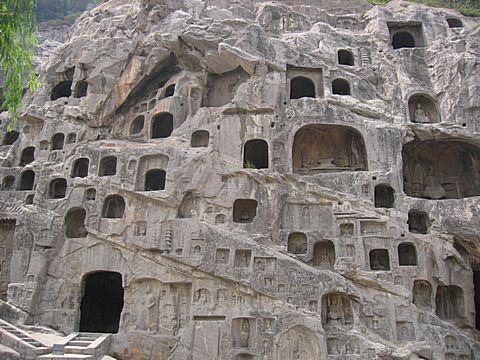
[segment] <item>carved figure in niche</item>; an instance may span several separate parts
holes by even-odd
[[[157,331],[158,329],[158,324],[157,320],[158,318],[158,314],[157,297],[153,294],[150,285],[147,289],[147,290],[145,298],[145,302],[147,309],[148,317],[147,322],[148,320],[147,326],[149,331]]]
[[[425,111],[423,108],[422,104],[419,102],[417,102],[415,107],[414,118],[414,122],[419,123],[430,123],[430,120]]]
[[[248,319],[243,319],[242,321],[240,337],[240,346],[243,347],[248,347],[249,343],[250,333],[250,323]]]
[[[311,265],[322,268],[332,268],[335,263],[335,248],[333,242],[328,241],[326,242],[317,242],[314,247],[313,256],[311,261]]]
[[[345,223],[347,224],[341,224],[340,227],[341,236],[346,237],[352,237],[354,232],[354,224],[350,223]]]
[[[309,302],[308,308],[310,310],[308,311],[317,312],[318,308],[318,302],[315,300],[312,300],[310,301]]]
[[[353,320],[353,316],[352,312],[349,298],[343,295],[334,293],[325,295],[322,301],[323,304],[322,315],[324,325],[335,326],[341,326],[348,325],[352,324]]]
[[[276,351],[276,355],[273,359],[280,360],[314,360],[319,358],[319,349],[316,337],[312,332],[312,331],[302,326],[295,326],[281,335],[277,344]]]
[[[423,196],[427,198],[434,199],[441,199],[445,197],[446,196],[446,192],[439,182],[436,176],[435,177],[432,170],[429,175],[426,177],[425,182],[425,189],[423,193]]]
[[[195,302],[197,302],[205,304],[209,302],[210,294],[210,292],[206,289],[202,289],[204,288],[200,289],[195,292],[194,301]]]
[[[273,333],[273,319],[271,318],[265,318],[264,320],[265,332],[269,333]]]

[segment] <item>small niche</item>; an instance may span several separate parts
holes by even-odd
[[[354,66],[354,57],[351,51],[343,49],[339,50],[338,51],[338,55],[337,53],[338,59],[338,63],[339,65]]]
[[[313,255],[311,262],[311,265],[318,268],[323,269],[333,269],[335,262],[336,258],[335,251],[335,247],[332,241],[321,241],[314,244]]]
[[[251,250],[236,250],[235,253],[234,262],[234,266],[237,267],[241,267],[246,268],[250,266],[251,256]]]
[[[376,185],[374,190],[375,198],[375,207],[378,208],[393,208],[394,206],[395,196],[395,192],[393,188],[388,185],[384,184],[379,184],[381,185]]]
[[[232,340],[234,348],[246,348],[253,347],[255,343],[256,335],[256,323],[254,318],[236,318],[232,320]],[[243,356],[247,354],[240,354],[242,355],[241,359],[249,359],[249,357],[246,358]]]
[[[420,47],[425,47],[425,42],[423,32],[423,28],[422,23],[414,22],[403,23],[397,22],[388,22],[387,25],[389,29],[390,37],[391,44],[393,49],[411,48]]]
[[[165,170],[159,169],[152,169],[147,172],[145,176],[145,185],[144,189],[145,191],[149,191],[164,190],[165,188],[165,184],[166,174]]]
[[[426,234],[428,233],[429,225],[429,218],[427,213],[423,211],[417,210],[410,210],[408,214],[408,221],[407,221],[409,228],[409,232],[419,234]]]
[[[108,156],[101,159],[99,169],[99,176],[113,176],[116,174],[117,168],[117,158],[113,156]]]
[[[89,159],[87,158],[78,158],[74,163],[72,171],[72,178],[78,177],[83,178],[88,176],[89,166]]]
[[[35,149],[34,147],[27,147],[23,149],[22,152],[19,164],[19,166],[25,167],[24,166],[31,163],[36,159],[34,157]]]
[[[294,233],[289,234],[288,238],[287,251],[292,254],[306,254],[307,250],[307,237],[304,233],[298,232]]]
[[[175,92],[175,84],[172,84],[168,86],[165,90],[164,98],[165,98],[169,97],[174,96]]]
[[[343,95],[341,96],[347,95],[351,95],[351,91],[349,82],[347,80],[343,79],[334,79],[332,83],[332,94],[337,95]]]
[[[257,208],[258,204],[256,200],[250,199],[236,199],[234,203],[233,210],[233,221],[237,223],[252,223],[256,216]]]
[[[109,195],[104,201],[102,212],[102,218],[122,218],[124,214],[125,206],[125,202],[122,196],[118,195]]]
[[[453,285],[439,285],[437,289],[435,301],[436,307],[436,313],[438,317],[445,320],[449,320],[463,318],[465,309],[463,289],[457,286]]]
[[[52,136],[51,143],[51,150],[62,150],[64,145],[64,134],[62,133],[57,133]]]
[[[314,82],[310,79],[306,77],[302,76],[297,76],[292,79],[290,83],[290,99],[311,98],[316,98],[315,87]]]
[[[464,26],[461,20],[456,18],[447,18],[446,20],[448,24],[449,28],[462,28]]]
[[[85,238],[88,233],[85,226],[86,211],[82,208],[73,208],[68,211],[65,217],[65,234],[66,238]]]
[[[423,94],[415,94],[410,97],[408,103],[409,109],[409,113],[411,122],[427,124],[432,123],[436,123],[440,121],[436,103],[430,96]]]
[[[169,113],[164,112],[156,115],[155,116],[152,121],[152,127],[151,136],[154,140],[154,138],[166,138],[170,136],[173,131],[173,115]]]
[[[412,292],[413,302],[419,309],[430,310],[432,306],[432,286],[428,281],[424,280],[415,280]]]
[[[60,199],[65,198],[66,193],[67,183],[66,179],[62,178],[58,178],[60,179],[55,179],[50,182],[49,189],[49,198],[52,199]]]
[[[69,133],[67,136],[66,144],[67,142],[67,144],[71,144],[76,143],[76,134],[74,133]]]
[[[51,95],[51,99],[52,101],[56,100],[60,98],[68,98],[72,95],[72,91],[71,89],[72,85],[72,81],[70,80],[66,80],[58,83],[53,89]]]
[[[390,270],[390,263],[389,254],[387,249],[375,249],[370,251],[369,255],[370,265],[370,269],[372,270],[381,271],[385,271]]]
[[[9,191],[14,190],[15,177],[13,176],[7,176],[3,179],[2,186],[2,191]]]
[[[81,98],[86,96],[88,91],[88,85],[87,81],[83,80],[79,81],[78,81],[75,87],[74,96],[76,98]]]
[[[269,163],[268,150],[268,143],[264,140],[258,139],[254,139],[246,142],[244,146],[244,168],[248,168],[261,169],[268,168]]]
[[[85,200],[88,201],[94,201],[96,198],[96,189],[94,188],[90,188],[86,190],[85,195]]]
[[[6,132],[3,141],[3,145],[12,145],[18,140],[19,136],[19,132],[15,131],[8,131],[10,132]]]
[[[20,180],[18,190],[22,191],[29,190],[33,190],[35,178],[35,174],[32,170],[28,170],[23,172],[22,172],[20,176]]]
[[[208,147],[209,143],[209,132],[205,130],[198,130],[194,132],[193,131],[191,138],[191,147]]]
[[[416,266],[417,264],[417,255],[415,245],[411,243],[401,243],[398,247],[398,257],[399,265],[402,266]]]
[[[130,135],[136,135],[141,133],[144,127],[145,117],[142,115],[138,115],[133,121],[130,128]]]

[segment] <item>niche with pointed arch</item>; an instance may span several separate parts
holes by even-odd
[[[350,127],[338,125],[319,125],[315,124],[302,127],[296,133],[294,138],[292,156],[294,173],[308,175],[323,172],[350,171],[363,171],[368,169],[367,162],[367,156],[364,139],[360,133],[354,129]]]
[[[439,114],[435,100],[431,97],[427,95],[423,94],[415,94],[410,97],[408,102],[410,121],[416,123],[422,123],[427,124],[440,122]]]

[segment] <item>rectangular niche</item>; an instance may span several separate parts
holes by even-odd
[[[236,250],[235,252],[234,265],[235,267],[244,268],[248,268],[250,264],[251,256],[251,250]]]
[[[309,97],[312,98],[321,98],[324,96],[323,75],[323,70],[320,68],[314,68],[298,67],[287,64],[287,96],[291,99],[297,99]]]
[[[409,48],[421,47],[425,47],[426,43],[423,31],[423,26],[421,22],[387,22],[388,27],[390,35],[390,43],[394,49]]]

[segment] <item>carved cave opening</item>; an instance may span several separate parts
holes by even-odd
[[[51,141],[51,150],[62,150],[64,146],[64,134],[62,133],[57,133],[53,135]]]
[[[408,219],[407,223],[409,227],[409,232],[419,234],[427,234],[429,227],[429,218],[427,213],[423,211],[417,210],[410,210],[408,214]]]
[[[233,221],[237,223],[249,223],[253,222],[254,218],[256,217],[258,202],[252,199],[235,199],[233,207]]]
[[[351,90],[350,85],[348,81],[344,79],[335,79],[332,83],[332,94],[337,95],[351,95]]]
[[[269,163],[268,150],[268,143],[264,140],[258,139],[254,139],[246,142],[244,146],[244,168],[252,168],[259,169],[268,168]]]
[[[412,292],[413,302],[418,308],[423,309],[427,309],[425,310],[431,309],[432,303],[432,286],[428,281],[424,280],[415,280]]]
[[[94,201],[96,198],[96,189],[94,188],[90,188],[85,191],[85,196],[84,196],[86,201]]]
[[[405,144],[402,151],[404,188],[405,193],[409,196],[436,200],[441,199],[456,199],[480,195],[480,148],[467,143],[451,140],[429,140],[425,141],[415,141]]]
[[[73,208],[68,211],[65,217],[65,236],[68,238],[85,238],[88,233],[86,229],[85,224],[86,212],[84,208]]]
[[[174,96],[175,92],[175,84],[171,84],[165,89],[164,98],[165,98],[169,97]]]
[[[339,50],[338,51],[337,57],[338,59],[338,64],[342,65],[353,66],[354,66],[354,57],[351,51],[343,49]]]
[[[144,127],[145,119],[146,118],[142,115],[139,115],[133,120],[131,125],[130,128],[130,135],[136,135],[141,133]]]
[[[193,131],[191,138],[191,147],[208,147],[209,143],[209,138],[210,136],[208,131],[204,130],[198,130],[194,132]]]
[[[449,28],[462,28],[463,26],[463,24],[461,20],[456,18],[447,18],[446,20],[448,24]]]
[[[247,81],[250,76],[240,66],[236,69],[222,74],[213,74],[209,75],[207,85],[208,93],[202,106],[214,107],[218,107],[226,105],[230,103],[234,100],[237,90],[241,84]]]
[[[20,134],[16,131],[9,131],[5,133],[5,134],[2,145],[13,145],[18,139]]]
[[[12,219],[0,219],[0,252],[2,256],[0,258],[0,299],[7,301],[7,294],[8,286],[10,282],[10,264],[12,259],[13,243],[15,233],[16,225],[16,220]]]
[[[464,296],[463,289],[457,286],[453,285],[439,285],[437,289],[435,301],[436,307],[436,313],[439,318],[446,320],[464,318]]]
[[[173,131],[173,115],[167,112],[156,114],[152,120],[151,138],[155,139],[156,138],[166,138],[170,136]]]
[[[118,195],[110,195],[105,198],[102,210],[102,218],[122,218],[124,214],[125,208],[125,202],[122,196]]]
[[[417,264],[417,254],[416,249],[414,244],[410,243],[401,243],[398,247],[398,257],[399,265],[402,266],[416,266]]]
[[[308,125],[299,129],[296,133],[294,138],[292,155],[293,161],[293,172],[306,175],[330,171],[363,171],[368,169],[367,162],[367,155],[364,141],[362,135],[357,131],[351,127],[336,125]]]
[[[323,296],[322,299],[322,323],[327,326],[334,327],[348,326],[353,324],[353,313],[350,298],[346,295],[338,293],[331,293]]]
[[[69,133],[67,136],[66,144],[67,142],[67,144],[71,144],[76,143],[76,134],[74,133]]]
[[[302,76],[297,76],[291,80],[290,85],[290,99],[298,99],[306,97],[314,98],[316,97],[315,88],[314,82],[310,79],[306,77]]]
[[[407,32],[397,32],[392,38],[392,45],[393,49],[408,48],[412,48],[416,47],[415,40],[413,35]]]
[[[101,159],[99,167],[99,176],[113,176],[116,174],[117,170],[117,158],[114,156],[108,156]]]
[[[55,86],[52,91],[51,96],[51,101],[56,100],[60,98],[67,98],[71,96],[72,95],[72,91],[71,89],[72,85],[72,81],[70,80],[64,80],[66,81],[62,81]]]
[[[10,175],[11,176],[7,176],[3,179],[2,186],[2,191],[9,191],[14,190],[15,177]]]
[[[394,206],[395,196],[395,192],[393,188],[388,185],[384,184],[379,184],[381,185],[376,185],[374,191],[374,199],[375,207],[378,208],[393,208]]]
[[[74,163],[71,177],[73,178],[78,177],[83,178],[88,176],[89,166],[89,159],[87,158],[78,158]]]
[[[290,233],[288,237],[287,247],[287,251],[292,254],[306,254],[308,245],[307,242],[307,237],[304,233],[298,232],[293,232],[295,233]]]
[[[389,254],[387,249],[374,249],[369,252],[370,268],[371,270],[380,271],[386,271],[390,270],[390,263]]]
[[[22,150],[22,151],[20,159],[19,166],[25,166],[28,164],[32,163],[35,159],[34,157],[35,149],[34,147],[27,147]]]
[[[323,269],[333,269],[335,262],[336,258],[334,242],[330,241],[320,241],[314,244],[313,253],[311,264],[312,266]]]
[[[418,123],[436,123],[440,121],[439,113],[437,107],[436,102],[430,96],[423,94],[415,94],[410,97],[408,102],[409,114],[411,122]]]
[[[164,190],[165,188],[166,171],[161,169],[152,169],[147,172],[145,176],[145,185],[144,189],[145,191],[149,191]]]
[[[50,182],[48,195],[49,194],[49,199],[60,199],[65,198],[66,193],[67,183],[66,179],[62,178],[58,178],[60,179],[55,179]]]
[[[124,290],[122,284],[122,274],[114,272],[99,272],[86,275],[84,282],[85,284],[80,310],[81,311],[79,332],[117,333],[119,329],[120,318],[124,303]]]
[[[423,26],[421,22],[388,22],[387,25],[389,29],[391,44],[393,49],[421,47],[425,46],[425,41],[423,31]]]
[[[33,190],[35,178],[35,174],[32,170],[28,170],[21,173],[20,178],[19,186],[18,190],[22,191],[23,190]]]
[[[87,81],[83,80],[82,80],[78,82],[75,87],[74,96],[76,98],[81,98],[86,96],[88,91],[88,85]]]

